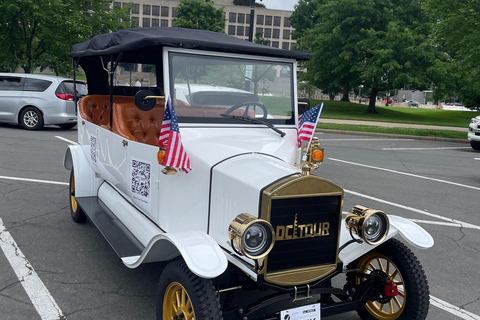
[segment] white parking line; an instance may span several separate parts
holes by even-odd
[[[444,183],[471,189],[478,190],[480,191],[480,188],[463,184],[453,182],[444,180],[437,179],[419,175],[408,173],[398,171],[389,169],[362,164],[333,158],[328,158],[328,160],[330,160],[348,164],[357,166],[364,167],[381,171],[384,171],[399,174],[423,179],[428,180]]]
[[[394,140],[411,141],[416,139],[400,139],[376,138],[366,138],[352,139],[346,138],[344,139],[339,138],[335,139],[318,139],[321,141],[389,141]]]
[[[42,320],[52,320],[65,319],[63,313],[48,290],[43,283],[8,231],[6,231],[2,220],[0,217],[0,246],[13,269],[16,275],[36,309]]]
[[[77,145],[78,143],[65,138],[60,136],[55,136],[55,138],[62,140],[70,144]]]
[[[446,221],[450,223],[458,224],[462,227],[467,228],[480,230],[480,226],[478,226],[468,223],[464,222],[454,219],[442,216],[437,214],[431,213],[414,208],[403,205],[378,198],[366,195],[356,192],[350,190],[344,189],[345,192],[356,196],[361,197],[382,203],[400,208],[406,210],[414,212]]]
[[[436,148],[381,148],[381,150],[438,150],[463,149],[472,149],[469,147],[438,147]]]
[[[65,185],[69,185],[69,183],[63,182],[53,181],[43,180],[33,179],[14,177],[4,176],[0,176],[0,179],[4,179],[11,180],[29,182],[44,183],[48,184]]]
[[[435,297],[431,296],[430,297],[430,303],[434,306],[435,306],[456,316],[466,320],[480,320],[480,316],[477,315],[460,308],[455,306]]]

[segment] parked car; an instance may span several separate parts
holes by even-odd
[[[408,103],[410,107],[418,107],[420,103],[418,101],[414,100],[406,100],[405,103]]]
[[[77,122],[77,117],[75,108],[74,97],[75,93],[72,79],[60,77],[43,75],[14,73],[0,73],[0,122],[20,124],[24,128],[30,130],[36,130],[40,129],[45,125],[57,125],[65,129],[73,128]],[[79,81],[76,86],[77,98],[82,97],[87,94],[86,84]]]
[[[480,150],[480,116],[471,119],[471,121],[469,125],[469,131],[467,137],[470,142],[471,147],[475,150]]]
[[[426,319],[429,306],[429,288],[424,271],[415,255],[400,239],[418,248],[430,248],[434,240],[425,230],[410,220],[361,205],[354,206],[347,215],[343,215],[344,190],[333,182],[312,173],[322,163],[324,151],[316,137],[300,144],[296,76],[297,62],[311,59],[309,54],[264,46],[219,33],[181,28],[135,28],[97,36],[72,48],[74,64],[84,68],[89,86],[89,95],[78,101],[78,145],[70,145],[65,152],[64,165],[71,172],[68,196],[71,218],[79,224],[88,218],[101,232],[127,267],[135,268],[144,263],[167,261],[161,273],[157,293],[157,319],[169,320],[178,319],[312,319],[357,310],[364,319]],[[154,66],[157,87],[112,87],[116,64],[135,62]],[[301,115],[309,122],[313,116],[316,106]],[[339,274],[343,284],[334,287],[331,279]],[[271,96],[258,94],[266,87],[270,88]],[[212,83],[224,89],[212,92]],[[256,106],[262,110],[261,117],[257,117]]]

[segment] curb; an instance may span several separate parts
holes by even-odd
[[[392,137],[400,139],[413,139],[417,140],[438,141],[448,142],[463,143],[469,143],[468,139],[463,139],[443,138],[439,137],[421,136],[415,136],[381,133],[366,132],[356,131],[336,130],[332,129],[316,129],[315,132],[318,133],[331,133],[340,134],[357,135],[392,138]]]

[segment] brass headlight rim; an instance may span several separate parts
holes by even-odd
[[[383,242],[387,238],[390,227],[390,223],[387,215],[383,211],[364,207],[362,206],[355,206],[347,215],[345,219],[345,224],[347,228],[358,236],[366,243],[370,245],[377,245]],[[369,218],[374,215],[378,215],[385,223],[384,234],[375,241],[369,240],[365,234],[365,225]]]
[[[272,225],[266,220],[257,218],[251,215],[243,213],[236,217],[234,221],[230,224],[229,229],[230,239],[233,241],[234,249],[238,250],[244,256],[254,260],[258,260],[263,258],[267,256],[271,251],[275,243],[275,238],[274,236],[275,232]],[[247,252],[243,244],[246,231],[253,225],[258,223],[266,226],[266,229],[270,231],[270,244],[266,246],[267,248],[262,254],[258,255],[252,255]]]

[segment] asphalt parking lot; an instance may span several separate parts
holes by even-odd
[[[76,130],[62,130],[53,126],[37,132],[24,131],[17,126],[0,125],[0,229],[2,250],[0,254],[0,319],[155,319],[155,295],[161,264],[147,264],[133,270],[126,268],[93,225],[88,222],[82,225],[73,223],[69,216],[68,189],[69,172],[63,168],[62,160],[66,145],[76,141]],[[344,212],[358,203],[414,220],[431,234],[435,241],[435,246],[425,251],[412,248],[422,264],[428,277],[431,295],[431,305],[428,319],[480,319],[480,280],[477,276],[480,257],[480,212],[478,203],[480,188],[480,153],[472,150],[467,142],[463,143],[327,134],[318,135],[326,153],[325,163],[314,173],[341,185],[345,190]],[[355,312],[327,319],[359,319]]]

